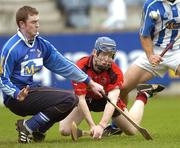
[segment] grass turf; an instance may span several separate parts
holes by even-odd
[[[58,130],[58,124],[55,124],[47,133],[46,139],[44,143],[21,144],[17,144],[17,133],[15,129],[15,123],[17,119],[21,119],[23,117],[19,117],[11,113],[8,109],[4,107],[0,107],[0,148],[17,148],[23,147],[32,148],[40,147],[47,148],[51,147],[56,148],[61,148],[59,147],[68,148],[84,147],[89,148],[118,148],[116,147],[126,148],[176,148],[180,147],[180,109],[179,105],[180,103],[180,99],[178,96],[174,96],[164,97],[156,96],[155,98],[149,101],[145,108],[145,114],[141,126],[145,127],[151,133],[154,140],[152,141],[146,141],[139,133],[135,136],[130,137],[125,135],[107,137],[101,140],[93,140],[89,137],[80,138],[77,142],[73,142],[70,137],[63,137],[59,135]],[[93,115],[97,123],[99,117],[101,115],[97,113]],[[81,125],[81,128],[87,129],[87,125],[84,121]]]

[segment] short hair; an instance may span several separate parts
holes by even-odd
[[[34,8],[30,6],[24,6],[20,8],[19,8],[16,13],[16,22],[19,28],[20,26],[19,22],[21,21],[26,22],[26,20],[27,20],[29,15],[38,15],[39,13],[36,8]]]

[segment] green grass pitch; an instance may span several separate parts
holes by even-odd
[[[63,137],[59,135],[58,130],[58,124],[55,124],[47,133],[46,139],[44,143],[21,144],[17,144],[17,133],[15,129],[15,123],[17,119],[21,119],[23,117],[19,117],[11,113],[8,109],[4,107],[0,107],[0,148],[19,148],[23,147],[32,148],[51,148],[49,147],[56,148],[76,148],[80,147],[85,148],[179,148],[180,146],[180,96],[171,96],[167,97],[163,96],[155,96],[153,99],[149,100],[148,104],[146,105],[145,110],[143,121],[141,126],[144,127],[151,133],[154,140],[150,141],[146,141],[139,133],[135,136],[130,137],[123,134],[119,136],[115,136],[107,137],[101,140],[93,140],[89,137],[80,138],[77,142],[73,142],[70,137]],[[93,115],[97,123],[99,118],[100,114],[93,114]],[[81,128],[87,129],[87,125],[84,121],[81,125]]]

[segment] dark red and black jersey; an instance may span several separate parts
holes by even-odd
[[[108,92],[112,90],[116,87],[118,86],[120,88],[122,87],[123,79],[123,74],[121,70],[118,66],[118,65],[113,62],[111,66],[111,68],[109,68],[109,70],[99,73],[96,73],[93,69],[92,61],[93,57],[94,56],[88,56],[90,57],[85,57],[81,59],[76,63],[78,67],[84,71],[87,74],[96,82],[102,85],[103,86],[106,93],[107,95],[108,93]],[[99,97],[95,95],[89,87],[85,83],[79,82],[73,82],[73,87],[76,95],[81,95],[86,94],[86,98],[99,99]]]

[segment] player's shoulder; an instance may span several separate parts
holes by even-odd
[[[144,8],[147,9],[150,7],[152,7],[156,5],[157,5],[157,4],[162,2],[162,0],[147,0],[144,4]]]
[[[37,41],[39,45],[41,45],[42,48],[40,49],[44,50],[49,49],[53,49],[57,50],[52,43],[51,43],[45,38],[38,35],[36,38],[36,42]],[[47,48],[46,49],[46,47],[47,47]]]
[[[9,38],[5,44],[3,45],[2,50],[3,52],[8,53],[10,52],[8,51],[14,51],[14,49],[18,49],[22,42],[22,39],[16,34],[14,35],[10,38]]]
[[[112,64],[112,68],[115,68],[120,69],[120,68],[114,61]]]
[[[149,5],[153,3],[158,3],[160,1],[158,0],[149,0],[145,1],[144,5],[145,3],[145,5]]]
[[[84,56],[86,57],[83,57],[76,62],[76,64],[80,67],[84,67],[82,66],[88,65],[90,58],[89,56]]]
[[[46,39],[38,35],[36,38],[39,42],[49,44],[51,43]]]

